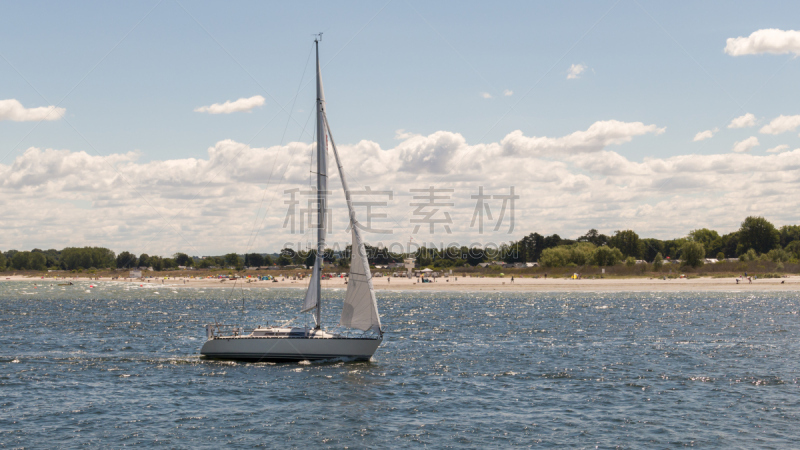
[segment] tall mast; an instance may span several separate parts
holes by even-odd
[[[319,42],[321,38],[321,33],[315,38],[316,56],[316,64],[317,96],[316,105],[317,113],[316,117],[317,153],[317,216],[318,220],[317,237],[317,264],[319,265],[320,275],[316,280],[317,303],[316,310],[316,320],[317,328],[321,328],[321,273],[324,260],[325,236],[327,189],[327,157],[325,121],[324,117],[325,111],[325,103],[321,77],[321,70],[319,60]]]

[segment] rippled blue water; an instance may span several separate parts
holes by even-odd
[[[800,414],[798,347],[800,295],[793,293],[486,293],[380,292],[379,302],[387,334],[373,361],[300,364],[208,362],[197,355],[204,338],[203,324],[217,319],[261,324],[295,316],[302,294],[300,290],[244,290],[143,288],[101,282],[97,287],[5,282],[0,283],[0,445],[30,447],[124,445],[179,447],[260,446],[400,447],[435,446],[495,447],[517,445],[588,447],[658,447],[692,445],[723,447],[796,447]],[[327,322],[336,321],[335,311],[329,311]],[[342,291],[329,294],[341,300]]]

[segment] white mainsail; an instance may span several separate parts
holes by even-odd
[[[321,68],[319,62],[319,50],[317,44],[316,71],[317,84],[316,89],[317,99],[316,103],[317,121],[317,217],[317,246],[316,257],[312,275],[301,312],[305,312],[316,308],[315,319],[317,327],[321,327],[321,273],[324,260],[326,212],[327,208],[327,146],[325,130],[325,102],[321,76]]]
[[[307,312],[317,307],[320,295],[319,286],[320,286],[321,262],[319,256],[315,262],[313,269],[311,278],[302,307],[301,312]]]

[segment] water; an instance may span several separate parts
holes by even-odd
[[[198,447],[302,446],[395,448],[427,446],[444,447],[566,446],[571,447],[794,447],[800,415],[798,347],[800,295],[793,293],[488,293],[379,292],[379,302],[387,336],[371,362],[260,364],[205,361],[197,355],[205,337],[203,325],[216,317],[221,321],[238,320],[243,293],[249,324],[264,324],[295,316],[303,294],[300,290],[260,290],[175,289],[99,283],[99,287],[4,282],[0,284],[0,445],[11,447],[141,446]],[[325,320],[337,320],[332,310]]]

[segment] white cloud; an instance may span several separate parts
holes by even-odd
[[[414,134],[407,131],[403,129],[399,129],[395,131],[395,139],[400,140],[405,140],[415,136]]]
[[[234,102],[228,101],[222,104],[216,103],[209,106],[204,106],[193,109],[196,112],[205,112],[211,114],[229,114],[235,112],[250,111],[256,107],[261,106],[265,103],[265,98],[260,95],[258,95],[248,98],[240,98]]]
[[[512,96],[514,91],[507,89],[503,91],[503,95],[506,96]]]
[[[735,129],[742,128],[751,127],[756,125],[756,119],[754,115],[750,113],[743,114],[745,115],[734,118],[727,127],[731,129]]]
[[[61,119],[65,113],[65,108],[60,108],[53,106],[26,108],[16,99],[8,99],[6,100],[0,100],[0,121],[4,120],[19,121],[51,121]]]
[[[747,37],[727,38],[724,52],[730,55],[736,56],[769,53],[780,54],[793,53],[800,56],[800,31],[791,30],[769,29],[761,29],[752,33]]]
[[[738,153],[746,152],[750,150],[756,146],[760,145],[758,140],[754,135],[742,141],[736,142],[733,147],[732,151]]]
[[[522,153],[535,154],[551,154],[555,152],[578,153],[599,151],[610,145],[628,142],[634,137],[650,133],[658,135],[664,132],[666,128],[659,128],[655,125],[645,125],[641,122],[623,122],[615,120],[594,122],[586,131],[576,131],[569,135],[558,138],[544,137],[526,137],[518,130],[511,133],[502,140],[501,144],[506,154],[518,154]]]
[[[779,153],[789,148],[789,145],[783,144],[782,144],[775,147],[769,149],[765,151],[771,153]]]
[[[377,196],[371,200],[388,202],[386,207],[372,207],[372,212],[389,216],[371,221],[374,228],[394,230],[392,235],[365,234],[368,243],[408,242],[415,218],[411,188],[453,189],[448,201],[455,205],[440,208],[452,216],[452,234],[446,234],[439,224],[433,237],[423,228],[414,241],[471,243],[515,240],[533,231],[575,238],[593,227],[610,234],[615,229],[633,228],[640,236],[666,238],[681,236],[700,226],[724,232],[736,229],[743,218],[754,214],[766,216],[777,225],[797,223],[794,211],[786,206],[800,196],[800,149],[765,154],[737,153],[705,155],[691,154],[634,161],[611,150],[611,146],[662,132],[662,128],[637,122],[602,121],[561,137],[528,137],[515,130],[499,142],[471,144],[460,134],[442,130],[425,136],[399,131],[397,146],[382,148],[375,142],[340,143],[341,158],[352,190],[392,190],[395,197]],[[197,255],[252,251],[277,251],[287,242],[304,243],[312,237],[283,228],[290,198],[287,189],[309,190],[308,156],[314,144],[297,142],[259,149],[233,140],[222,140],[196,158],[140,161],[137,152],[102,156],[66,150],[30,148],[5,165],[0,162],[0,204],[4,212],[0,219],[0,249],[61,248],[66,246],[105,245],[119,251],[168,255],[180,250]],[[490,225],[483,235],[470,226],[478,185],[489,195],[508,194],[511,184],[520,197],[515,203],[515,231],[507,235],[508,221],[496,233]],[[330,185],[334,232],[329,239],[330,246],[348,244],[346,208],[335,168],[332,164]],[[490,200],[489,206],[496,218],[503,201]],[[308,195],[299,194],[300,208],[307,208]],[[356,212],[365,224],[366,207],[359,206]],[[741,193],[746,187],[750,201],[741,202]],[[250,244],[254,229],[265,230]]]
[[[763,134],[770,134],[777,135],[788,131],[792,131],[800,125],[800,115],[786,116],[782,115],[772,120],[769,124],[762,127],[759,131]]]
[[[701,141],[703,140],[712,138],[714,135],[718,130],[718,128],[715,128],[711,130],[707,130],[700,132],[698,132],[695,136],[693,140],[693,142]]]
[[[480,94],[482,98],[487,99],[492,99],[493,97],[490,93],[486,92],[483,92]]]
[[[572,64],[568,71],[567,79],[577,79],[587,68],[588,67],[583,64]]]

